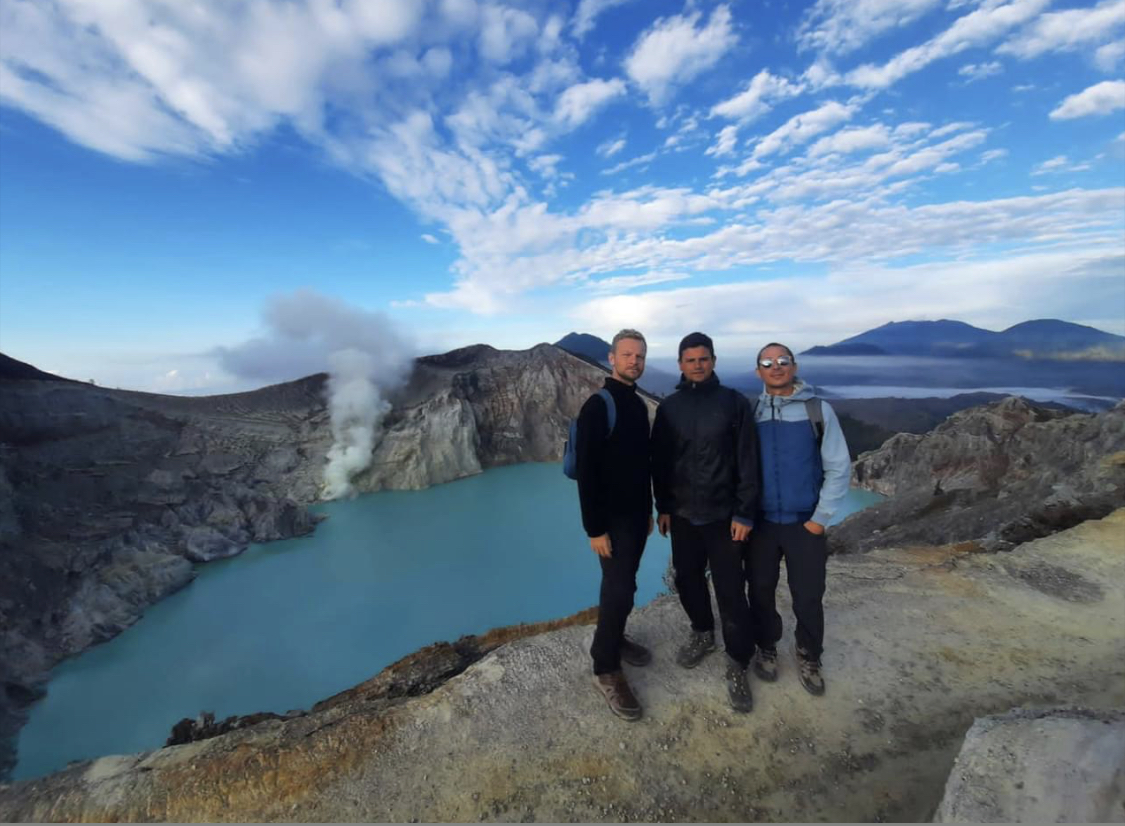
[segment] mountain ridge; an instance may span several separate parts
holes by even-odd
[[[832,344],[813,347],[803,351],[802,355],[901,355],[955,358],[1015,358],[1026,359],[1113,361],[1125,360],[1125,337],[1087,326],[1055,319],[1036,319],[1018,323],[998,332],[987,330],[956,320],[942,319],[933,321],[915,321],[889,322]]]

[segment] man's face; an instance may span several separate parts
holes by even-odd
[[[773,346],[765,349],[759,357],[759,362],[756,368],[756,372],[769,390],[787,390],[793,386],[796,374],[796,362],[784,347]],[[779,358],[790,363],[784,365],[779,362]],[[771,367],[762,367],[763,362],[769,363]]]
[[[688,380],[697,383],[705,381],[711,376],[714,370],[715,358],[707,346],[700,346],[685,349],[679,357],[679,367],[681,371]]]
[[[626,338],[618,341],[614,349],[609,352],[608,359],[615,378],[628,384],[633,384],[640,378],[644,371],[646,355],[646,346],[642,341]]]

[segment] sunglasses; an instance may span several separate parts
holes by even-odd
[[[794,362],[790,357],[782,356],[775,359],[768,358],[759,360],[758,364],[762,368],[769,369],[775,365],[782,367],[790,366]]]

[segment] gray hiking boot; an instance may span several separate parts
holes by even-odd
[[[640,719],[642,715],[642,708],[621,670],[606,674],[593,675],[593,684],[605,698],[611,711],[619,717],[628,721],[635,721]]]
[[[749,713],[753,707],[753,702],[747,672],[747,667],[736,661],[728,658],[726,673],[727,690],[732,709],[739,713]]]
[[[812,657],[803,649],[798,647],[795,651],[798,667],[798,673],[801,684],[811,695],[820,696],[825,693],[825,683],[820,669],[821,665],[819,659]]]
[[[753,671],[758,678],[766,682],[775,682],[778,677],[778,656],[776,647],[769,648],[759,647],[754,657],[752,664]]]
[[[687,642],[677,651],[676,662],[684,668],[695,668],[705,656],[715,650],[715,642],[714,631],[699,632],[692,630]]]
[[[633,640],[627,636],[624,636],[621,646],[621,660],[626,663],[633,666],[641,667],[649,665],[652,661],[652,654],[649,649]]]

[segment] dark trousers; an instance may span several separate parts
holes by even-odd
[[[824,630],[823,596],[825,591],[827,550],[826,536],[812,534],[804,528],[803,523],[781,524],[760,520],[751,535],[746,568],[749,598],[759,647],[775,648],[782,635],[782,619],[776,608],[776,591],[780,576],[780,560],[785,557],[787,578],[797,623],[795,636],[797,645],[812,657],[819,658],[823,652]]]
[[[744,588],[743,544],[730,539],[730,521],[715,522],[697,526],[673,514],[671,527],[672,563],[675,570],[675,585],[681,602],[694,630],[700,632],[714,630],[714,620],[705,572],[709,565],[723,629],[723,636],[727,654],[733,659],[744,665],[748,664],[754,652],[754,639],[751,616]]]
[[[648,535],[648,514],[638,516],[611,518],[608,532],[612,548],[612,557],[598,557],[602,570],[598,620],[590,652],[593,659],[594,674],[609,673],[621,669],[620,653],[627,620],[633,607],[636,588],[636,576]]]

